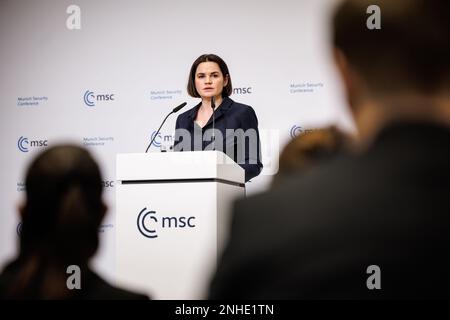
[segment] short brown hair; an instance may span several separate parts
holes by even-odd
[[[216,55],[212,54],[203,54],[195,60],[191,68],[187,87],[187,91],[189,95],[196,98],[200,97],[195,87],[195,75],[197,68],[200,63],[207,62],[214,62],[218,64],[221,71],[225,79],[228,75],[228,81],[222,92],[222,97],[230,96],[232,93],[232,86],[231,77],[227,66],[223,59]]]
[[[350,142],[350,138],[345,134],[334,126],[322,128],[304,132],[292,139],[283,149],[279,158],[279,171],[273,178],[272,186],[279,185],[279,182],[295,173],[304,173],[317,166],[322,164],[340,154],[346,152],[347,146]]]
[[[370,90],[380,93],[396,93],[402,90],[415,90],[426,93],[432,93],[441,89],[449,79],[450,71],[450,0],[346,0],[339,6],[334,16],[334,46],[342,51],[350,64],[366,82]],[[369,5],[378,5],[381,12],[381,29],[368,30],[366,22],[370,15],[366,12]]]

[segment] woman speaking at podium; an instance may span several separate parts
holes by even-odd
[[[190,96],[201,99],[201,102],[191,109],[178,116],[176,123],[174,151],[218,150],[225,153],[244,169],[246,182],[260,174],[262,167],[260,149],[260,143],[257,117],[252,107],[238,103],[229,98],[232,93],[232,84],[230,75],[227,65],[219,56],[212,54],[203,54],[195,60],[190,71],[187,91]]]

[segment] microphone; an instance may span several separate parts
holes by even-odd
[[[171,113],[175,113],[177,112],[185,106],[186,106],[187,103],[185,102],[181,104],[173,109]]]
[[[213,130],[212,134],[213,144],[213,150],[215,150],[215,98],[214,95],[211,99],[211,106],[213,111],[212,116]]]
[[[187,103],[185,102],[181,104],[173,109],[164,119],[162,123],[156,132],[148,146],[145,152],[146,153],[147,153],[149,149],[156,137],[158,135],[161,128],[167,119],[170,115],[177,112],[181,109],[187,105]]]

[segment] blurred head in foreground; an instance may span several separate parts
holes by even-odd
[[[17,259],[8,265],[0,276],[0,298],[5,299],[147,299],[149,297],[112,286],[95,273],[89,269],[89,260],[95,253],[99,244],[99,226],[106,212],[106,207],[102,200],[102,180],[99,167],[89,152],[80,147],[71,145],[60,145],[45,150],[33,160],[26,173],[26,200],[19,210],[22,218],[22,227],[20,237],[20,249]],[[73,278],[78,269],[79,273]]]
[[[304,173],[317,166],[332,159],[344,150],[347,142],[347,137],[335,127],[333,126],[305,132],[292,139],[283,149],[280,155],[279,162],[279,172],[274,176],[273,183],[274,186],[278,184],[293,174],[300,173]]]
[[[342,3],[336,11],[333,22],[333,40],[335,60],[345,88],[348,102],[361,138],[369,143],[382,127],[398,120],[428,121],[441,123],[445,125],[450,124],[450,109],[448,105],[450,90],[450,2],[445,0],[403,0],[399,1],[379,0],[350,0]]]
[[[51,148],[44,151],[36,157],[29,167],[26,174],[26,199],[20,210],[22,221],[22,227],[20,237],[20,252],[10,271],[3,295],[7,298],[58,299],[67,298],[80,292],[74,291],[68,291],[66,284],[67,275],[66,270],[68,266],[75,265],[86,271],[89,259],[96,253],[99,241],[98,229],[106,211],[102,198],[102,181],[99,167],[89,153],[80,147],[68,145],[64,145]]]

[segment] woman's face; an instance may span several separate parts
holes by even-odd
[[[215,62],[203,62],[198,65],[195,75],[195,86],[198,93],[202,98],[207,98],[216,97],[222,94],[223,88],[227,85],[228,81],[228,77],[223,75],[218,64]]]

